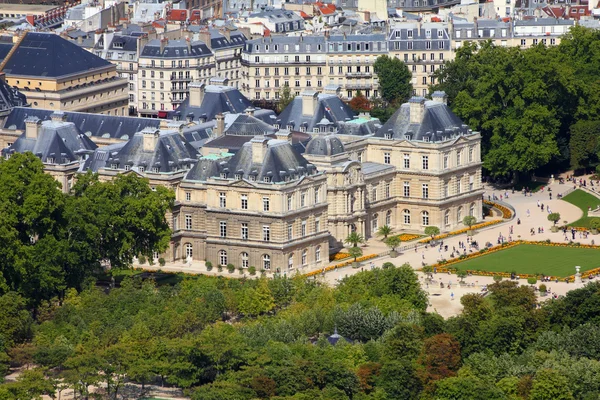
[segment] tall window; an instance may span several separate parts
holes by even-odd
[[[427,211],[423,211],[422,214],[422,225],[427,226],[429,225],[429,213]]]
[[[391,154],[388,152],[384,152],[384,164],[391,164]]]
[[[242,268],[246,268],[245,269],[249,267],[249,258],[248,253],[244,252],[242,252],[241,255],[241,264]]]
[[[241,223],[241,237],[243,240],[247,240],[249,238],[248,223]]]
[[[378,228],[378,214],[374,214],[372,217],[372,229],[375,233]]]
[[[302,266],[308,265],[307,264],[307,255],[308,253],[306,249],[304,249],[301,254],[301,262]]]
[[[459,224],[462,220],[462,215],[463,213],[462,206],[460,206],[457,211],[457,221]]]
[[[248,208],[248,196],[246,194],[242,194],[241,197],[241,209],[247,210]]]
[[[306,203],[306,193],[304,192],[302,192],[300,198],[300,207],[305,207]]]
[[[472,191],[474,188],[474,177],[475,176],[471,175],[469,177],[469,191]]]
[[[186,243],[185,248],[185,253],[186,259],[191,259],[193,256],[193,247],[191,243]]]
[[[371,199],[373,202],[377,201],[377,189],[376,187],[372,189],[372,194]]]
[[[392,216],[392,211],[390,210],[389,209],[386,213],[385,223],[387,226],[391,226],[392,224],[392,220],[391,222]]]
[[[457,194],[463,193],[462,192],[462,183],[460,178],[458,178],[457,183]]]
[[[314,193],[314,203],[317,204],[320,202],[320,192],[319,188],[315,188]]]
[[[469,162],[473,162],[473,159],[474,151],[473,147],[470,147],[469,150],[468,160]]]
[[[404,225],[405,224],[410,224],[411,222],[411,215],[410,210],[406,209],[403,212]]]
[[[264,254],[262,258],[263,264],[263,269],[268,270],[272,269],[271,268],[271,259],[270,255],[266,254]]]
[[[428,160],[428,156],[424,155],[423,157],[422,155],[422,169],[424,170],[428,170],[428,165],[429,167]]]
[[[293,253],[288,256],[288,270],[290,270],[294,268],[293,261]]]
[[[317,262],[317,263],[321,261],[321,246],[317,246],[315,250],[315,262]]]
[[[192,216],[193,215],[187,214],[185,216],[185,229],[187,230],[191,230],[193,225],[192,224]]]
[[[320,231],[320,217],[316,217],[315,220],[315,233],[321,232]]]
[[[185,197],[186,201],[191,201],[191,192],[185,192]]]
[[[446,169],[448,168],[448,163],[449,159],[448,154],[444,154],[443,159],[443,168]]]
[[[450,223],[450,211],[448,210],[446,210],[444,214],[444,225],[448,226]]]
[[[220,192],[219,195],[219,203],[221,208],[225,208],[226,206],[226,193],[222,192]]]
[[[461,165],[461,156],[462,150],[457,150],[457,155],[456,160],[457,166]]]
[[[427,199],[429,195],[428,186],[428,184],[422,184],[422,195],[423,199]]]
[[[270,201],[268,197],[263,197],[263,211],[269,211],[270,209]]]
[[[469,213],[470,216],[475,216],[475,205],[473,202],[470,206]]]
[[[270,226],[268,225],[264,225],[263,228],[263,241],[270,241]]]
[[[228,265],[227,264],[227,252],[224,250],[220,250],[219,253],[219,265],[224,266]]]
[[[293,238],[293,224],[288,224],[287,228],[287,232],[288,240],[292,240]]]
[[[288,211],[292,210],[292,195],[287,195],[287,209]]]
[[[391,195],[390,184],[389,182],[386,182],[384,186],[385,198],[390,198]]]
[[[409,169],[410,167],[410,154],[406,153],[403,156],[403,165],[405,169]]]
[[[227,224],[225,221],[221,221],[220,224],[220,237],[225,238],[227,235]]]
[[[303,220],[301,223],[301,236],[304,237],[306,236],[307,232],[307,224],[306,220]]]
[[[410,182],[406,181],[403,184],[403,191],[404,197],[410,197]]]

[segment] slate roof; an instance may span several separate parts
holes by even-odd
[[[138,37],[130,36],[119,34],[115,34],[109,44],[107,50],[116,51],[116,52],[120,51],[137,52]],[[104,48],[103,37],[94,46],[94,50],[103,50]]]
[[[19,92],[18,89],[12,87],[7,84],[4,80],[0,80],[0,111],[4,111],[9,110],[15,108],[13,107],[27,106],[27,101],[26,96]]]
[[[373,135],[380,129],[382,125],[378,118],[372,118],[358,117],[350,121],[340,122],[338,124],[338,134],[361,136]]]
[[[30,76],[56,78],[112,66],[111,63],[80,47],[76,44],[57,35],[48,33],[28,32],[16,50],[9,59],[3,70],[7,75]]]
[[[324,156],[331,156],[345,152],[344,146],[340,139],[334,135],[327,135],[317,134],[309,141],[306,147],[305,154]]]
[[[302,96],[296,96],[292,102],[282,111],[278,118],[279,124],[282,128],[286,128],[291,125],[293,130],[300,131],[302,127],[308,132],[312,132],[323,119],[332,123],[336,128],[338,122],[352,120],[356,114],[352,109],[335,95],[331,94],[318,94],[318,101],[315,111],[309,115],[303,115],[302,105]]]
[[[82,159],[84,154],[91,154],[97,147],[91,139],[80,133],[72,122],[56,121],[40,121],[35,117],[30,117],[30,120],[36,121],[41,124],[37,138],[27,138],[25,132],[7,149],[3,149],[3,154],[10,153],[18,153],[31,152],[40,158],[43,162],[47,162],[51,161],[55,164],[65,164]]]
[[[127,117],[121,116],[112,116],[99,114],[75,112],[64,112],[65,117],[67,122],[73,122],[79,131],[87,136],[108,138],[127,139],[135,133],[140,131],[147,127],[152,127],[157,128],[160,124],[160,120],[156,119]],[[15,107],[6,118],[4,125],[4,129],[17,129],[21,130],[25,129],[25,119],[33,115],[41,120],[49,120],[54,111],[52,110],[37,109],[21,107]]]
[[[218,113],[224,114],[229,113],[236,114],[244,112],[248,108],[253,106],[251,102],[237,89],[229,86],[209,85],[204,88],[204,97],[200,107],[189,106],[189,95],[171,115],[178,112],[182,118],[187,118],[188,114],[193,114],[193,120],[198,121],[202,116],[207,121],[214,119]],[[270,123],[275,120],[275,114],[272,110],[260,109],[256,109],[254,113],[255,117],[265,122]]]
[[[160,57],[165,58],[193,58],[204,57],[212,55],[212,52],[204,42],[198,41],[189,42],[186,40],[172,40],[164,39],[166,42],[161,52],[161,43],[159,39],[153,39],[146,44],[142,50],[140,57],[156,58]]]
[[[225,150],[229,153],[236,154],[243,146],[243,145],[253,139],[253,136],[226,135],[228,134],[224,135],[209,141],[204,144],[203,147],[208,148],[217,148]]]
[[[257,182],[263,182],[265,177],[270,177],[272,183],[278,183],[299,178],[316,172],[316,168],[294,149],[288,141],[274,139],[258,136],[243,144],[241,148],[234,156],[227,160],[202,160],[193,167],[186,175],[186,179],[204,181],[209,177],[219,177],[221,173],[226,173],[228,179],[233,179],[237,174],[243,179],[249,179],[252,175]],[[261,148],[265,155],[261,158],[262,162],[253,162],[253,151],[257,148]]]
[[[122,170],[128,166],[132,170],[138,170],[142,166],[147,172],[157,168],[159,172],[164,173],[173,172],[190,168],[197,160],[199,154],[196,149],[192,146],[176,131],[161,132],[152,128],[147,128],[142,131],[135,133],[132,138],[121,147],[110,153],[104,163],[108,167],[112,168],[113,165],[117,164],[117,169]],[[156,144],[150,149],[145,149],[144,140],[156,140]],[[83,169],[89,168],[87,162]]]
[[[274,134],[277,130],[272,126],[257,118],[256,117],[244,114],[227,114],[225,117],[225,134],[230,135],[251,136]]]
[[[411,140],[415,140],[419,141],[424,140],[436,141],[447,140],[453,136],[466,134],[469,133],[468,127],[462,121],[459,117],[455,115],[447,105],[442,102],[437,101],[427,100],[421,97],[414,97],[409,100],[409,103],[404,103],[380,129],[375,135],[377,137],[384,137],[388,134],[392,134],[391,139],[402,139],[409,140],[406,135],[408,134]],[[410,123],[411,103],[415,105],[423,107],[423,114],[421,123]]]
[[[222,49],[230,47],[237,47],[242,46],[246,43],[246,38],[244,34],[239,31],[234,31],[229,33],[230,37],[229,39],[224,35],[216,29],[208,29],[211,37],[211,49]]]

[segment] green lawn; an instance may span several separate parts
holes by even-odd
[[[575,266],[581,266],[581,272],[600,267],[600,250],[596,249],[560,247],[552,247],[528,244],[523,244],[466,261],[453,265],[462,270],[478,270],[492,272],[515,272],[519,274],[539,274],[562,277],[569,276],[575,274]]]
[[[569,226],[584,227],[590,227],[591,220],[597,219],[597,217],[588,217],[588,208],[590,207],[594,210],[600,203],[600,199],[582,190],[578,189],[564,197],[562,200],[566,201],[576,206],[582,210],[584,214],[583,217],[576,221],[569,224]]]

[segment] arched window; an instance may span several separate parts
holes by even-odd
[[[249,258],[248,253],[244,252],[242,252],[241,255],[241,262],[242,268],[248,268],[249,266]]]
[[[429,225],[429,213],[427,211],[423,211],[421,215],[422,215],[422,225],[427,226]]]
[[[315,260],[317,263],[321,261],[321,246],[317,246],[315,250]]]
[[[192,258],[193,256],[193,247],[191,243],[186,243],[184,249],[185,247],[185,254],[186,258]]]
[[[357,230],[356,225],[354,224],[350,224],[350,228],[351,232],[356,232]]]
[[[410,210],[406,209],[403,211],[404,224],[410,224],[411,222],[411,215]]]
[[[386,216],[385,223],[387,226],[391,226],[392,224],[392,212],[393,211],[389,210],[386,212]]]
[[[457,211],[457,222],[460,223],[462,219],[463,210],[462,206],[460,206]]]
[[[378,215],[377,213],[372,216],[372,229],[374,233],[378,228]]]
[[[444,225],[448,226],[451,223],[449,222],[450,216],[450,211],[448,210],[446,210],[444,214]]]
[[[307,257],[308,251],[305,249],[304,249],[301,254],[301,258],[302,266],[308,265],[307,264]]]
[[[263,269],[268,270],[270,270],[271,266],[271,258],[268,254],[264,254],[262,258],[263,260]]]
[[[475,203],[471,203],[469,213],[470,216],[475,216]]]
[[[220,250],[219,253],[219,265],[224,266],[228,265],[227,264],[227,252],[224,250]]]
[[[294,259],[293,253],[288,256],[288,269],[290,270],[294,268],[293,257]]]

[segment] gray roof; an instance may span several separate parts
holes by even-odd
[[[380,121],[376,118],[369,118],[359,117],[350,121],[340,122],[338,124],[338,134],[360,136],[374,135],[382,126]]]
[[[185,179],[203,181],[212,176],[220,176],[221,173],[225,173],[228,179],[234,179],[238,174],[240,178],[247,179],[252,175],[257,182],[263,182],[265,177],[269,177],[272,183],[284,182],[288,179],[296,179],[316,172],[316,168],[297,152],[288,141],[267,138],[262,136],[258,136],[242,145],[241,149],[230,159],[217,161],[213,160],[206,161],[202,160],[191,169]],[[259,163],[253,156],[253,151],[262,151]]]
[[[107,50],[114,51],[133,52],[137,52],[138,37],[130,36],[119,34],[115,34],[109,42]],[[94,46],[94,50],[104,50],[104,38],[101,38]]]
[[[424,140],[435,141],[448,140],[454,136],[468,133],[468,127],[451,110],[447,105],[442,102],[437,101],[427,100],[421,97],[412,97],[408,103],[403,104],[379,130],[374,136],[383,137],[390,134],[392,139],[407,139],[408,134],[411,140]],[[422,118],[420,123],[410,123],[411,104],[415,110],[420,109],[422,113]]]
[[[314,111],[309,114],[303,112],[302,96],[296,96],[292,102],[287,106],[279,116],[278,123],[282,128],[286,128],[291,125],[293,130],[300,130],[304,127],[307,132],[312,132],[314,128],[317,128],[319,123],[325,119],[333,123],[332,126],[336,126],[339,121],[349,121],[353,119],[356,114],[351,108],[335,95],[331,94],[318,94],[316,107]]]
[[[147,128],[142,131],[137,133],[121,147],[117,150],[108,154],[107,158],[104,163],[108,167],[115,165],[121,170],[129,166],[129,169],[135,169],[141,167],[148,171],[157,168],[160,173],[173,172],[190,168],[192,164],[196,162],[199,154],[196,149],[187,142],[184,137],[177,132],[170,131],[166,132],[161,132],[155,129]],[[92,168],[85,164],[84,169]],[[145,145],[145,141],[149,141],[150,145]]]
[[[60,77],[89,71],[94,69],[110,67],[111,63],[87,51],[76,44],[57,35],[46,33],[28,32],[8,61],[3,70],[8,75],[47,77]]]
[[[236,47],[243,46],[246,41],[246,37],[242,32],[238,31],[234,31],[229,33],[229,39],[224,35],[216,29],[208,29],[211,37],[211,49],[222,49],[230,47]]]
[[[168,58],[193,58],[204,57],[212,55],[212,52],[204,42],[198,41],[176,40],[161,39],[166,42],[161,51],[161,40],[155,39],[147,43],[142,50],[140,57],[157,58],[157,57]]]
[[[249,53],[268,54],[288,54],[293,55],[297,54],[330,53],[345,53],[360,54],[383,53],[387,52],[386,34],[355,34],[351,35],[332,35],[328,38],[322,35],[276,36],[246,41],[245,52]],[[286,44],[288,47],[288,53],[284,52]],[[348,51],[348,45],[352,47]]]
[[[272,7],[265,7],[265,9],[259,12],[250,15],[251,18],[265,18],[274,23],[283,22],[288,22],[298,20],[304,21],[301,17],[292,11],[279,9],[276,9]]]
[[[342,142],[339,138],[334,135],[321,135],[317,134],[309,141],[306,147],[305,154],[316,155],[331,156],[345,152],[344,146]]]
[[[26,96],[19,92],[18,89],[12,87],[7,84],[4,80],[0,80],[0,111],[4,111],[12,109],[15,107],[24,106],[28,105],[27,101]]]
[[[393,165],[376,163],[372,162],[364,162],[361,164],[362,168],[362,172],[365,176],[365,177],[387,171],[395,171],[395,167]]]
[[[268,135],[276,132],[276,129],[271,125],[253,116],[242,114],[227,114],[225,117],[225,132],[229,135],[254,136],[259,135]]]
[[[89,136],[108,138],[127,139],[147,127],[152,127],[157,128],[160,124],[160,120],[148,118],[139,118],[119,116],[114,116],[91,113],[71,112],[64,112],[66,121],[74,123],[79,132]],[[33,115],[41,120],[49,120],[54,112],[53,110],[36,109],[23,107],[15,107],[6,118],[4,125],[4,129],[17,129],[21,130],[25,129],[25,119]]]
[[[3,154],[31,152],[45,162],[51,161],[56,164],[64,164],[83,159],[83,155],[92,153],[97,147],[95,143],[89,138],[79,132],[73,123],[57,120],[45,121],[41,122],[37,117],[30,117],[28,121],[36,122],[39,126],[39,131],[36,138],[27,138],[25,132],[7,149],[3,149]]]

